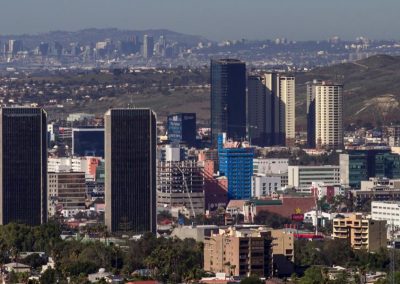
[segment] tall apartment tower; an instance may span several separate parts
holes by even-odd
[[[335,83],[323,81],[318,81],[312,85],[313,90],[311,91],[315,97],[315,143],[317,148],[334,149],[339,149],[343,148],[343,85]]]
[[[306,102],[307,124],[307,146],[310,148],[315,148],[316,146],[316,141],[315,132],[316,128],[315,121],[315,92],[316,88],[314,88],[314,85],[320,84],[323,82],[319,80],[314,80],[306,83]]]
[[[271,121],[272,121],[270,117],[272,113],[271,97],[271,93],[267,91],[265,84],[265,76],[253,75],[255,76],[249,76],[247,81],[248,87],[247,107],[248,123],[248,131],[250,142],[254,145],[263,147],[272,145],[272,128]]]
[[[153,37],[148,35],[144,35],[143,48],[143,57],[147,59],[151,58],[153,56],[154,44],[154,39]]]
[[[218,133],[227,133],[227,137],[237,140],[240,140],[246,137],[246,66],[244,62],[234,59],[221,59],[217,60],[211,60],[211,130],[212,144],[217,147]]]
[[[151,109],[110,109],[105,115],[105,222],[108,229],[113,232],[118,231],[128,231],[138,233],[149,231],[154,233],[156,228],[156,115]]]
[[[4,225],[12,222],[18,222],[33,226],[39,225],[47,221],[47,116],[45,111],[40,108],[2,108],[0,111],[0,169],[0,225]]]
[[[293,146],[295,141],[295,78],[291,76],[287,76],[279,73],[266,73],[260,76],[249,76],[248,83],[248,109],[247,109],[249,124],[248,122],[249,135],[252,139],[252,143],[261,146],[282,145]]]

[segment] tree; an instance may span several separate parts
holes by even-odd
[[[263,284],[263,281],[258,278],[260,277],[253,276],[249,276],[251,277],[247,277],[240,281],[242,282],[239,283],[244,284]]]
[[[319,284],[324,283],[325,280],[320,267],[314,266],[312,266],[306,270],[304,276],[301,278],[299,283],[302,284]]]

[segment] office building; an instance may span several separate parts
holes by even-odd
[[[204,246],[204,270],[216,273],[226,273],[227,275],[244,277],[249,276],[268,277],[272,276],[272,243],[273,239],[271,235],[271,231],[254,229],[246,229],[238,230],[234,228],[229,228],[226,230],[222,230],[217,234],[213,234],[209,237],[205,237]]]
[[[253,165],[254,149],[250,147],[247,142],[237,142],[226,139],[226,134],[224,133],[219,135],[218,142],[219,170],[221,175],[226,176],[228,180],[228,195],[229,199],[249,199],[251,196],[251,191],[253,171]]]
[[[353,214],[352,216],[345,218],[333,218],[333,230],[332,237],[335,239],[341,239],[348,240],[352,248],[356,250],[360,250],[363,249],[369,252],[378,252],[382,248],[387,248],[387,232],[386,228],[387,222],[384,220],[376,220],[370,219],[366,217],[361,214]]]
[[[196,144],[196,113],[176,113],[178,114],[169,115],[167,120],[167,124],[168,140],[172,143],[181,143],[185,144],[189,147],[194,147]]]
[[[105,223],[108,229],[113,232],[118,231],[128,231],[138,233],[149,231],[156,232],[156,144],[157,140],[156,127],[156,117],[154,112],[149,109],[110,109],[105,115]]]
[[[371,218],[374,220],[384,220],[388,226],[387,231],[395,234],[398,236],[400,232],[398,232],[398,228],[400,228],[400,201],[371,201]]]
[[[104,158],[104,128],[72,128],[72,154],[75,156],[91,156],[100,157]]]
[[[315,81],[307,86],[307,107],[309,128],[313,128],[313,122],[315,125],[315,133],[310,130],[311,140],[314,134],[315,134],[315,144],[317,148],[332,149],[339,149],[343,148],[343,85],[325,81]],[[312,111],[315,103],[315,118]],[[309,141],[309,145],[313,144]]]
[[[144,35],[143,46],[143,56],[145,59],[149,59],[153,56],[154,48],[154,39],[153,37],[148,35]]]
[[[394,125],[389,127],[388,128],[388,133],[389,137],[388,139],[388,143],[390,147],[400,147],[400,125]]]
[[[278,191],[282,190],[281,176],[279,175],[268,174],[268,175],[263,174],[265,175],[258,174],[260,175],[253,175],[252,180],[252,197],[256,197],[257,198],[271,196]]]
[[[61,212],[63,210],[85,210],[86,192],[86,181],[84,172],[48,172],[48,191],[47,189],[48,196],[47,198],[48,202],[48,217],[55,216],[57,212]]]
[[[389,149],[368,149],[364,150],[351,150],[339,156],[340,166],[340,176],[342,184],[355,188],[360,188],[361,184],[361,181],[367,181],[372,177],[376,177],[394,179],[400,178],[400,155],[391,153]]]
[[[322,166],[288,166],[288,186],[293,187],[300,192],[311,193],[312,183],[315,182],[322,182],[327,185],[335,185],[340,184],[340,170],[339,166],[327,165]]]
[[[8,42],[8,52],[11,56],[15,56],[18,52],[23,51],[23,42],[21,40],[17,40],[11,39]]]
[[[47,221],[47,124],[46,120],[47,116],[45,110],[38,108],[2,108],[0,111],[0,136],[1,140],[0,155],[1,170],[0,175],[0,224],[3,225],[13,222],[18,222],[33,226],[39,225]]]
[[[272,72],[266,73],[260,76],[250,76],[248,82],[248,106],[247,111],[249,120],[248,125],[249,136],[253,144],[261,146],[284,145],[289,146],[293,146],[295,142],[295,77]]]
[[[288,172],[288,168],[289,160],[285,158],[256,158],[253,160],[253,164],[254,174],[279,174],[286,173]]]
[[[240,140],[244,139],[246,136],[246,68],[245,63],[239,60],[231,59],[222,59],[218,60],[211,60],[211,132],[212,144],[216,146],[219,133],[227,133],[227,136],[233,139]]]
[[[167,210],[171,211],[175,209],[187,212],[188,217],[203,214],[205,209],[204,183],[204,179],[201,168],[198,166],[196,161],[188,160],[183,161],[159,161],[157,171],[157,207],[161,210]]]

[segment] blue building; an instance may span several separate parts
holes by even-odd
[[[104,157],[104,128],[73,128],[72,131],[72,154],[75,156],[89,156]]]
[[[167,123],[168,137],[171,143],[184,143],[190,147],[195,146],[196,144],[196,113],[176,113],[178,114],[169,115]]]
[[[251,199],[251,187],[253,171],[253,167],[254,149],[241,142],[226,141],[226,133],[218,135],[218,145],[219,167],[220,174],[227,177],[228,181],[228,199]]]

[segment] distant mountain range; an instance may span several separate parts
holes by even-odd
[[[34,48],[41,42],[51,42],[56,41],[64,45],[66,45],[72,42],[78,42],[85,45],[86,44],[93,43],[107,39],[110,39],[115,41],[128,39],[135,35],[138,36],[140,41],[142,41],[145,34],[152,35],[157,40],[159,36],[164,35],[169,40],[184,44],[191,46],[196,44],[201,41],[208,41],[207,39],[201,36],[189,35],[176,32],[165,29],[135,30],[122,30],[114,28],[99,29],[97,28],[91,28],[78,31],[52,31],[47,33],[18,35],[4,35],[0,36],[0,41],[11,39],[23,39],[25,47]]]
[[[306,125],[306,92],[305,83],[314,79],[330,80],[339,82],[344,84],[344,120],[347,125],[353,122],[365,123],[368,122],[376,125],[381,123],[386,124],[393,122],[400,122],[400,57],[396,57],[385,55],[376,55],[356,62],[341,64],[315,69],[310,72],[298,74],[296,75],[297,113],[299,128],[304,130]]]

